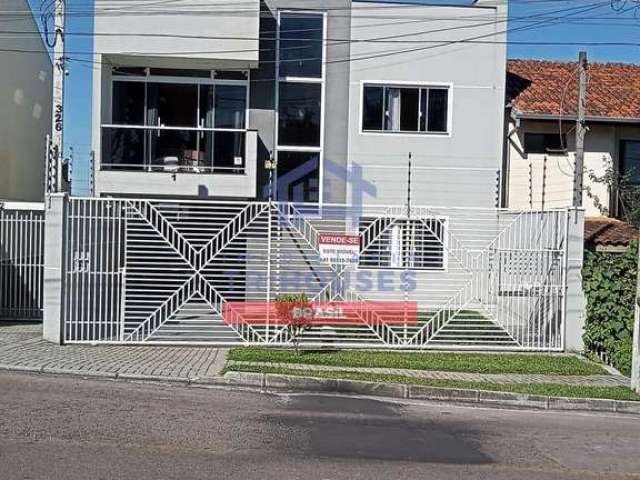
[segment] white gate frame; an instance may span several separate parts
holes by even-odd
[[[352,348],[559,351],[567,350],[567,332],[574,337],[579,329],[580,308],[576,306],[581,292],[571,274],[582,261],[571,257],[582,246],[581,211],[551,210],[543,212],[444,207],[366,206],[325,205],[321,207],[280,202],[189,201],[149,199],[105,199],[71,198],[65,208],[61,284],[61,339],[69,343],[117,343],[252,345],[288,346],[292,343],[286,329],[273,325],[254,325],[240,320],[223,323],[220,316],[227,301],[274,300],[283,290],[285,276],[296,272],[314,277],[307,295],[311,300],[359,302],[384,298],[416,300],[420,308],[420,322],[400,328],[389,324],[374,312],[361,317],[361,327],[313,329],[302,336],[303,346]],[[318,260],[318,238],[321,233],[347,231],[346,216],[330,216],[332,210],[375,220],[361,232],[361,251],[383,256],[393,225],[408,225],[402,232],[420,230],[420,237],[411,237],[418,255],[447,256],[444,269],[417,270],[417,288],[411,292],[364,291],[348,283],[351,275],[363,272],[364,268],[324,264]],[[395,274],[414,270],[407,266],[385,269]],[[258,282],[254,286],[249,277],[255,273]]]

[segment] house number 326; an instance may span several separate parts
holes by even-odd
[[[55,130],[58,131],[62,131],[63,125],[63,109],[62,105],[58,104],[57,104],[55,108],[55,116],[54,114],[55,122]]]

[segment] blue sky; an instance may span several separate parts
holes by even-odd
[[[606,0],[599,2],[584,0],[509,0],[509,29],[514,30],[531,25],[532,21],[529,17],[566,8],[596,5],[595,9],[583,14],[576,14],[557,23],[548,22],[527,30],[515,31],[509,34],[508,57],[516,58],[576,59],[579,50],[587,50],[590,61],[640,62],[640,51],[639,47],[619,46],[554,45],[537,46],[520,44],[516,42],[550,42],[554,43],[571,42],[629,42],[640,43],[640,7],[636,10],[630,9],[634,1],[629,0],[623,12],[616,12]],[[90,36],[71,36],[67,42],[67,48],[74,60],[68,64],[69,72],[66,85],[65,106],[65,149],[74,148],[74,176],[77,181],[74,192],[80,194],[87,193],[88,165],[91,131],[91,83],[92,69],[91,58],[92,40]],[[67,27],[68,32],[90,32],[94,29],[91,14],[68,16]],[[67,2],[68,8],[90,13],[94,0],[72,0]],[[468,1],[443,0],[436,3],[468,4]],[[30,0],[37,16],[40,3]]]

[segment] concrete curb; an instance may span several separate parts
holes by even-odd
[[[0,371],[70,376],[88,378],[163,383],[209,387],[217,386],[244,387],[269,392],[293,391],[349,394],[378,397],[433,401],[446,403],[500,408],[505,407],[541,410],[617,413],[640,416],[640,402],[544,396],[504,392],[444,388],[415,385],[387,384],[371,382],[337,379],[325,379],[310,377],[255,373],[251,372],[227,372],[224,376],[191,378],[71,369],[49,368],[45,366],[25,366],[0,364]]]
[[[225,374],[224,379],[231,385],[259,388],[263,391],[298,391],[332,393],[344,393],[369,396],[433,401],[457,404],[470,404],[486,407],[505,407],[541,410],[619,413],[640,416],[640,402],[596,399],[557,397],[505,392],[444,388],[415,385],[385,384],[371,382],[282,375],[232,371]]]

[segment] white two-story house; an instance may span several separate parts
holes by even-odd
[[[273,345],[287,340],[267,322],[254,329],[239,316],[225,316],[233,302],[271,301],[284,294],[303,294],[315,301],[413,301],[420,318],[396,331],[377,317],[364,317],[344,328],[327,325],[330,336],[347,346],[444,347],[459,346],[534,350],[579,348],[580,328],[578,261],[566,277],[561,272],[568,241],[548,231],[567,225],[567,212],[549,212],[553,220],[499,209],[503,142],[507,20],[506,2],[490,0],[458,5],[338,0],[265,0],[162,3],[117,1],[118,14],[96,15],[93,103],[93,147],[96,153],[95,189],[101,199],[70,199],[69,270],[79,286],[91,281],[110,303],[109,319],[90,331],[82,327],[67,331],[67,341],[266,341]],[[71,286],[66,292],[71,327],[95,321]],[[102,253],[112,259],[111,248],[122,254],[106,267],[115,282],[105,282]],[[321,345],[327,329],[310,333],[309,342]],[[346,247],[346,263],[334,257],[336,246]]]
[[[93,147],[96,153],[95,192],[102,196],[175,196],[195,198],[265,199],[271,191],[276,199],[336,203],[360,200],[365,203],[400,204],[406,202],[411,175],[411,201],[417,204],[494,207],[498,202],[501,160],[505,74],[505,3],[479,0],[467,6],[423,5],[341,0],[258,0],[242,2],[235,6],[216,0],[207,5],[189,0],[171,5],[139,2],[128,6],[127,15],[97,15],[95,19],[95,73],[93,83]],[[468,38],[491,38],[491,43],[468,42]]]

